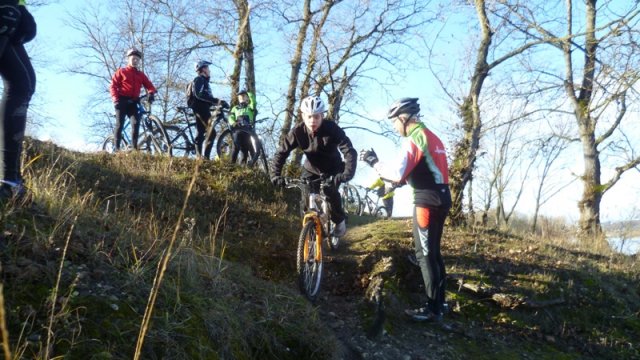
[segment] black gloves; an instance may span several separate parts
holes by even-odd
[[[272,184],[275,186],[280,187],[284,187],[285,185],[285,179],[281,176],[273,176],[271,179]]]
[[[11,36],[16,30],[20,22],[21,13],[17,6],[5,5],[0,6],[0,36]]]
[[[224,109],[229,109],[230,107],[228,103],[224,100],[220,100],[219,102],[220,106]]]
[[[148,95],[148,99],[149,103],[153,103],[155,100],[155,93],[151,93]]]
[[[379,161],[377,155],[373,149],[369,149],[371,150],[362,150],[360,153],[360,160],[365,162],[370,166],[372,167]]]

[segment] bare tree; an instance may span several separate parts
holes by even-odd
[[[600,204],[605,193],[615,185],[624,173],[640,166],[640,157],[633,145],[621,130],[621,126],[628,117],[628,105],[636,103],[639,97],[634,87],[640,78],[638,70],[640,66],[638,24],[640,20],[640,6],[639,2],[616,3],[609,1],[584,0],[577,7],[572,0],[567,0],[563,20],[541,22],[529,8],[517,3],[511,5],[511,9],[519,16],[519,23],[509,23],[514,28],[529,37],[555,39],[549,43],[559,50],[564,62],[564,71],[557,71],[548,67],[548,56],[541,60],[546,62],[546,66],[537,73],[549,83],[564,89],[575,119],[576,133],[575,138],[581,142],[584,168],[581,178],[583,186],[582,197],[578,204],[580,215],[579,226],[584,237],[599,237],[602,232],[600,221]],[[609,166],[613,174],[606,181],[602,179],[602,162],[603,152],[615,150],[625,155],[617,159],[616,163]],[[581,20],[573,19],[576,13],[583,15]],[[573,30],[576,23],[580,23],[578,32]],[[552,28],[556,24],[562,24],[560,28]],[[555,34],[565,32],[561,38]]]
[[[84,39],[77,43],[74,48],[77,54],[76,62],[69,67],[68,72],[85,76],[99,89],[91,100],[89,108],[102,109],[93,114],[93,131],[96,136],[102,136],[112,128],[113,120],[110,115],[112,111],[108,89],[113,73],[126,62],[125,55],[126,49],[134,46],[140,49],[144,54],[142,63],[143,69],[159,91],[160,99],[160,113],[155,114],[165,120],[172,116],[173,105],[179,101],[183,101],[183,85],[175,81],[184,68],[185,57],[171,50],[185,39],[177,30],[175,22],[161,21],[153,8],[140,7],[138,2],[131,0],[118,0],[117,7],[124,10],[113,15],[106,11],[104,3],[87,4],[85,10],[70,14],[70,25],[85,35]]]
[[[525,53],[529,50],[549,40],[545,38],[517,38],[513,36],[513,32],[505,28],[506,20],[494,14],[498,25],[492,26],[485,0],[474,0],[473,3],[479,26],[480,36],[475,53],[475,63],[472,68],[469,86],[467,93],[460,101],[451,92],[449,84],[438,77],[439,82],[452,101],[456,103],[461,122],[460,127],[462,133],[459,139],[455,142],[452,153],[453,158],[450,167],[450,184],[452,196],[452,206],[449,219],[454,224],[462,224],[466,221],[463,209],[463,195],[467,184],[471,181],[476,163],[482,132],[483,125],[480,99],[484,84],[491,71],[495,71],[498,66],[512,59]],[[497,13],[508,20],[511,11],[509,7],[502,6],[499,2],[491,2],[491,14]],[[496,36],[498,41],[494,42]]]

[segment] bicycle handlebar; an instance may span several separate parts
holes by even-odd
[[[284,177],[285,183],[285,187],[290,188],[296,187],[300,187],[300,185],[309,185],[319,183],[323,186],[332,186],[334,181],[334,177],[332,176],[321,175],[321,177],[316,179],[302,179],[296,178]]]

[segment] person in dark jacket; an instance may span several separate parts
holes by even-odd
[[[451,205],[451,197],[448,181],[448,172],[447,155],[442,141],[419,120],[420,107],[417,98],[402,98],[391,105],[387,117],[392,120],[394,128],[405,140],[395,161],[387,163],[379,162],[374,150],[362,150],[360,158],[375,169],[381,178],[399,184],[409,183],[414,190],[413,232],[416,258],[421,270],[427,296],[427,305],[416,309],[409,309],[404,312],[416,321],[440,321],[445,309],[445,280],[446,274],[440,247],[446,216]]]
[[[328,119],[323,119],[325,110],[324,104],[320,97],[310,96],[302,100],[300,108],[303,120],[289,132],[274,156],[272,164],[272,184],[279,186],[284,186],[284,180],[281,176],[282,169],[290,152],[298,147],[306,156],[301,177],[311,180],[318,179],[322,176],[333,176],[335,185],[326,192],[331,208],[331,220],[336,224],[333,235],[337,237],[345,236],[346,228],[346,217],[338,190],[339,185],[352,179],[355,174],[357,162],[357,153],[350,140],[345,133],[335,122]],[[344,162],[340,154],[344,155]]]
[[[138,140],[141,117],[138,113],[138,104],[140,101],[140,93],[142,86],[147,90],[149,103],[154,101],[156,89],[146,75],[140,69],[142,58],[142,54],[137,48],[132,48],[127,51],[127,67],[119,68],[114,74],[110,86],[110,93],[114,104],[116,115],[116,124],[114,132],[114,147],[117,152],[120,148],[122,137],[122,132],[125,121],[125,117],[129,117],[131,122],[131,140],[133,149],[138,149]]]
[[[35,90],[36,80],[35,73],[25,48],[24,44],[32,40],[36,34],[36,24],[33,17],[26,8],[24,0],[0,0],[0,74],[4,82],[2,98],[0,105],[0,127],[2,131],[0,135],[2,142],[0,149],[0,201],[22,198],[25,193],[20,166],[20,160],[25,129],[27,112],[30,100]]]
[[[188,103],[188,106],[193,110],[196,117],[196,151],[198,156],[210,159],[213,142],[216,136],[216,132],[211,121],[211,107],[215,105],[220,105],[228,110],[229,106],[224,100],[219,100],[212,95],[211,89],[209,84],[210,78],[209,61],[200,60],[195,65],[195,69],[198,75],[193,80],[191,84],[191,92]]]

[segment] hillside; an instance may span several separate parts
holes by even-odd
[[[31,189],[31,202],[4,206],[1,219],[0,258],[2,264],[4,311],[13,358],[131,359],[157,270],[170,244],[174,244],[142,349],[142,359],[387,359],[640,358],[640,259],[615,254],[599,255],[576,244],[517,236],[489,230],[446,229],[443,250],[449,275],[447,299],[452,310],[441,325],[414,324],[402,316],[403,309],[424,301],[419,270],[406,259],[411,250],[411,226],[407,220],[377,221],[352,216],[348,235],[338,252],[328,254],[321,298],[313,305],[299,295],[295,285],[295,249],[300,222],[296,212],[298,193],[273,189],[262,174],[215,161],[199,165],[197,180],[190,186],[197,163],[183,159],[153,158],[140,154],[85,154],[68,151],[47,143],[29,141],[26,146],[25,173]],[[184,200],[190,189],[190,195],[181,217]],[[381,301],[374,301],[378,289]]]

